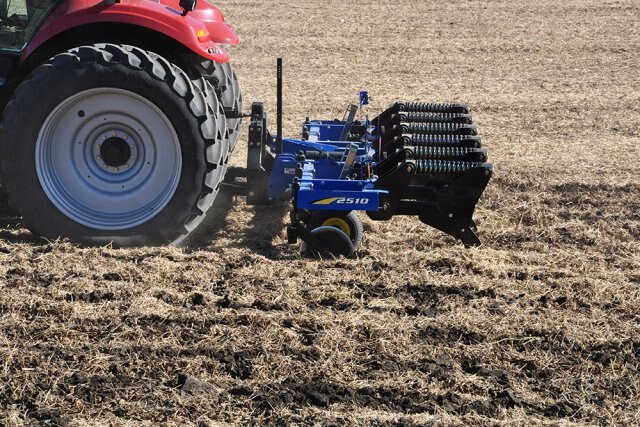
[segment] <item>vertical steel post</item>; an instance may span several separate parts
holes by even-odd
[[[282,58],[278,58],[277,61],[277,138],[276,142],[277,150],[277,154],[281,154],[283,152],[282,137],[282,122],[283,118],[282,105],[282,86],[283,62]]]

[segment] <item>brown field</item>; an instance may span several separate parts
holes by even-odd
[[[287,207],[252,207],[237,199],[187,248],[84,248],[63,242],[46,242],[32,236],[1,202],[0,217],[0,425],[161,425],[273,424],[284,425],[640,425],[640,13],[637,1],[353,1],[218,1],[243,41],[231,50],[246,100],[264,100],[275,119],[275,57],[285,56],[285,134],[295,136],[304,117],[335,117],[365,87],[372,93],[374,114],[395,100],[462,101],[471,103],[497,171],[476,211],[483,247],[468,249],[413,218],[395,218],[389,222],[365,221],[366,237],[356,259],[313,261],[300,259],[296,247],[286,244],[284,229]],[[242,166],[246,143],[241,142],[232,163]]]

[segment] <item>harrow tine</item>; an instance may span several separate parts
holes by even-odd
[[[391,132],[385,133],[381,138],[381,151],[387,154],[403,147],[422,147],[461,148],[465,147],[474,148],[478,148],[482,147],[482,138],[478,136],[448,134],[450,135],[424,134],[410,134],[402,133],[402,129],[399,128]]]
[[[443,123],[438,122],[434,123],[416,123],[402,124],[402,128],[405,133],[414,134],[448,135],[469,135],[473,136],[477,135],[477,127],[474,125],[454,123]]]
[[[471,112],[470,105],[458,103],[432,103],[410,102],[398,102],[393,106],[398,109],[398,111],[422,113],[449,113],[468,114]]]
[[[479,136],[448,134],[450,135],[419,134],[407,134],[405,135],[408,139],[406,145],[439,147],[471,147],[480,148],[482,145],[482,138]]]
[[[411,158],[418,160],[434,161],[435,160],[455,160],[463,162],[486,162],[488,155],[486,149],[479,149],[471,147],[442,147],[420,146],[409,146],[405,145],[403,148],[411,150]]]
[[[403,113],[399,115],[399,119],[401,122],[412,123],[449,123],[472,124],[473,120],[471,114],[449,113]]]

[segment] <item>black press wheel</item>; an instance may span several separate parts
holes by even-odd
[[[66,237],[81,243],[126,246],[178,243],[196,228],[213,202],[221,177],[219,161],[225,157],[225,130],[219,126],[219,110],[209,104],[205,95],[184,72],[161,57],[136,48],[109,44],[80,47],[58,55],[36,69],[18,88],[6,109],[0,132],[0,154],[2,158],[2,179],[12,204],[18,210],[29,230],[49,238]]]
[[[312,230],[311,234],[316,240],[318,247],[314,248],[306,242],[303,242],[301,246],[301,254],[306,257],[319,259],[323,258],[338,257],[342,256],[349,257],[353,255],[355,250],[350,238],[343,232],[339,229],[331,226],[322,226]]]
[[[324,226],[334,227],[346,234],[350,239],[355,249],[357,250],[361,243],[363,235],[363,225],[357,213],[353,211],[313,211],[308,222],[308,228],[311,230]]]

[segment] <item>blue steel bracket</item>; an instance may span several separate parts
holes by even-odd
[[[295,156],[286,154],[287,155],[277,155],[271,172],[268,178],[268,188],[267,192],[269,201],[281,201],[288,200],[289,196],[288,192],[291,186],[294,177],[295,177],[297,163]]]
[[[298,164],[302,165],[303,173],[300,177],[302,187],[304,181],[314,180],[314,182],[329,181],[338,182],[333,186],[337,189],[344,184],[349,191],[360,191],[364,190],[364,184],[352,188],[354,182],[361,182],[357,180],[340,179],[345,164],[343,160],[346,152],[352,152],[356,158],[361,159],[367,155],[365,144],[358,144],[358,151],[353,151],[354,143],[347,141],[335,141],[315,142],[292,139],[283,139],[283,153],[276,156],[268,181],[268,200],[284,200],[289,198],[289,192]],[[305,191],[313,188],[313,184],[310,189],[305,187]],[[330,187],[323,187],[329,191]]]
[[[348,179],[342,176],[346,161],[343,158],[356,155],[357,144],[347,143],[337,147],[332,153],[335,157],[321,158],[307,161],[305,153],[310,154],[302,150],[296,157],[289,155],[278,156],[270,182],[275,184],[269,188],[280,192],[286,182],[291,182],[291,175],[296,176],[298,189],[292,197],[295,208],[299,210],[340,210],[344,211],[359,210],[375,212],[380,208],[380,196],[388,194],[385,189],[377,189],[373,179]],[[306,146],[317,149],[321,144],[298,141],[302,144],[298,148]],[[289,145],[297,141],[288,140]],[[365,150],[357,150],[363,154]],[[336,158],[339,154],[340,160]]]

